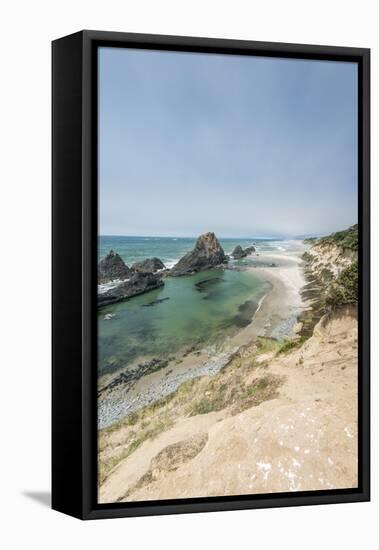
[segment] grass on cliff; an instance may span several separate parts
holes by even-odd
[[[312,262],[313,258],[314,259],[312,255],[307,251],[305,251],[302,255],[302,259],[306,262]]]
[[[317,241],[317,237],[308,237],[303,240],[304,244],[313,244]]]
[[[202,398],[195,401],[189,408],[189,416],[195,416],[220,411],[230,407],[229,413],[233,415],[237,414],[247,409],[262,403],[277,396],[277,390],[283,379],[279,377],[267,374],[247,384],[242,376],[238,376],[230,383],[219,383],[219,381],[215,381]]]
[[[358,225],[356,224],[345,230],[337,232],[325,237],[318,239],[317,244],[333,244],[345,250],[345,249],[354,251],[358,251]]]
[[[358,302],[358,262],[353,262],[350,266],[344,269],[336,279],[332,278],[331,276],[327,276],[315,282],[310,283],[310,289],[306,290],[303,294],[306,299],[311,299],[311,306],[301,314],[300,320],[303,324],[302,335],[306,336],[310,336],[316,323],[320,320],[322,316],[347,305],[351,305],[356,306]]]
[[[346,305],[356,305],[358,301],[358,266],[356,261],[342,271],[338,277],[333,274],[332,270],[325,267],[318,271],[314,269],[313,265],[316,257],[306,250],[302,257],[305,263],[305,274],[308,281],[302,291],[302,295],[305,300],[310,300],[310,307],[302,314],[300,319],[303,323],[303,327],[302,334],[310,336],[314,326],[324,314],[328,313]],[[341,249],[357,252],[358,248],[358,224],[353,226],[344,231],[340,231],[319,239],[310,243],[316,245],[331,244],[337,246]]]
[[[356,305],[358,302],[358,266],[357,262],[353,262],[352,265],[344,269],[337,278],[331,285],[325,297],[326,304],[332,308],[334,308],[346,305]]]
[[[153,439],[173,426],[178,419],[211,413],[223,410],[226,416],[231,416],[277,396],[278,389],[285,378],[267,373],[265,362],[257,362],[257,357],[267,353],[274,355],[280,348],[280,342],[269,338],[257,338],[253,344],[242,347],[216,375],[199,377],[185,382],[174,392],[150,405],[143,408],[99,432],[99,484],[104,481],[117,464],[129,456],[146,441]]]
[[[294,349],[301,347],[301,346],[308,338],[308,337],[304,335],[299,338],[295,340],[286,340],[282,342],[277,352],[278,355],[287,353],[288,352]]]

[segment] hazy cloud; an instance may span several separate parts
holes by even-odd
[[[290,60],[252,57],[143,51],[101,47],[99,57],[99,221],[101,234],[193,236],[209,229],[222,236],[292,235],[328,232],[346,227],[357,221],[357,67],[354,63]]]

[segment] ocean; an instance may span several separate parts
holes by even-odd
[[[119,303],[101,309],[98,313],[98,375],[112,374],[123,368],[153,359],[168,359],[192,350],[207,347],[220,353],[226,340],[251,322],[260,301],[270,287],[262,278],[246,271],[226,270],[221,268],[201,272],[194,275],[175,278],[166,277],[164,287]],[[100,260],[112,249],[119,254],[129,267],[133,262],[155,256],[161,259],[166,267],[171,267],[187,252],[193,248],[196,239],[186,238],[99,236],[98,255]],[[255,245],[257,252],[282,252],[295,245],[291,241],[267,239],[219,239],[225,252],[229,254],[238,243],[243,247]],[[232,261],[231,265],[265,265],[264,260],[255,255],[238,261]]]
[[[131,236],[99,236],[98,241],[98,259],[104,258],[111,248],[122,257],[126,264],[130,266],[134,262],[155,256],[162,260],[166,267],[171,268],[184,254],[192,249],[197,238],[151,237]],[[230,254],[233,250],[235,246],[240,245],[244,248],[252,245],[256,246],[257,252],[264,252],[285,251],[297,241],[266,239],[227,238],[229,239],[218,239],[226,254]]]

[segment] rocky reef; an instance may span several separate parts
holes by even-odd
[[[101,260],[98,265],[98,283],[101,284],[120,281],[120,283],[112,286],[107,290],[98,294],[98,306],[101,307],[124,300],[160,287],[164,285],[161,276],[155,272],[166,268],[163,263],[158,257],[150,258],[143,261],[134,263],[131,267],[128,267],[120,256],[111,249],[106,257]]]
[[[199,236],[196,242],[194,249],[183,256],[172,269],[170,273],[171,276],[182,276],[222,265],[227,263],[228,259],[216,236],[212,231]]]
[[[149,258],[145,260],[132,264],[131,269],[134,271],[146,273],[154,273],[162,269],[165,269],[165,265],[163,263],[159,258],[155,257],[151,258]]]
[[[98,306],[101,307],[128,299],[134,296],[139,295],[163,286],[164,284],[160,275],[151,273],[132,272],[132,276],[126,281],[121,283],[115,287],[110,289],[104,293],[98,294]]]
[[[98,283],[105,283],[110,282],[116,280],[124,280],[130,278],[132,275],[132,271],[125,263],[120,256],[120,255],[111,250],[106,257],[101,260],[98,265]]]

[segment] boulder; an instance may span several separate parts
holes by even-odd
[[[194,249],[183,256],[179,261],[172,269],[170,273],[171,276],[180,276],[189,274],[204,270],[227,263],[228,259],[218,240],[213,232],[209,232],[199,236],[196,242]]]
[[[125,300],[137,295],[139,295],[163,286],[164,284],[160,276],[152,273],[145,273],[135,272],[128,281],[126,281],[109,290],[104,293],[98,295],[98,306],[100,307]]]
[[[250,246],[244,249],[239,245],[237,245],[234,249],[232,253],[232,257],[235,259],[240,259],[245,257],[255,252],[256,250],[254,246]]]
[[[164,269],[165,269],[165,265],[163,263],[159,258],[155,257],[138,262],[136,262],[131,266],[131,270],[146,273],[153,273],[159,270]]]
[[[243,258],[247,256],[247,252],[239,245],[237,245],[234,249],[232,253],[232,257],[235,259],[239,259]]]
[[[124,262],[120,256],[112,250],[110,250],[106,257],[101,260],[98,265],[98,283],[104,283],[109,282],[115,280],[122,280],[130,278],[132,274],[132,272],[128,266]]]

